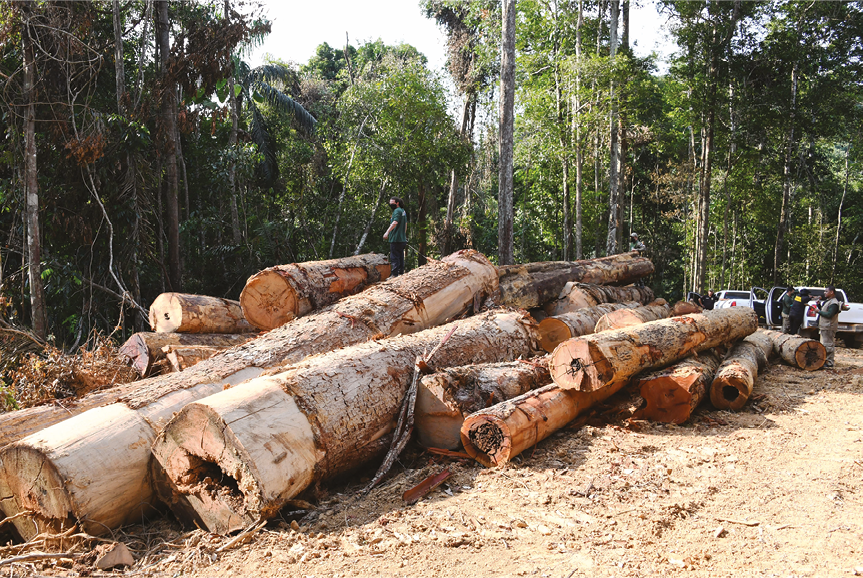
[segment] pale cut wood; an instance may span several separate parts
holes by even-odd
[[[529,309],[543,305],[556,299],[566,284],[571,281],[608,285],[626,285],[654,272],[654,267],[650,260],[633,252],[588,260],[569,262],[547,262],[522,265],[512,265],[498,268],[500,279],[500,292],[493,297],[491,301],[501,305]]]
[[[678,316],[696,313],[701,313],[704,311],[702,307],[694,303],[686,301],[679,301],[674,304],[672,311],[672,316]]]
[[[100,414],[85,412],[18,441],[0,450],[0,487],[38,488],[38,492],[9,493],[0,491],[0,505],[7,516],[32,509],[38,513],[38,527],[23,519],[13,521],[19,534],[27,540],[38,531],[53,531],[70,518],[80,520],[89,533],[104,534],[120,519],[133,519],[141,513],[140,503],[152,503],[155,498],[149,476],[150,442],[167,421],[186,404],[257,376],[273,368],[299,361],[307,356],[390,335],[416,332],[461,315],[497,287],[497,269],[477,251],[461,251],[376,285],[359,294],[348,297],[318,313],[299,318],[256,339],[227,350],[181,372],[143,380],[119,399],[119,404],[140,414],[149,426],[150,441],[143,439],[121,423],[100,423]],[[44,477],[13,480],[17,470],[9,455],[26,455],[42,464],[21,472],[57,471],[66,484],[58,485]],[[109,505],[91,493],[106,491],[102,480],[107,480],[117,498]],[[56,509],[41,510],[44,500],[72,505],[61,517]],[[99,451],[93,450],[91,444],[99,442]],[[143,486],[145,496],[136,490]],[[54,492],[63,496],[46,497]]]
[[[142,377],[147,375],[155,362],[165,357],[164,346],[210,347],[225,348],[241,344],[256,337],[255,333],[238,333],[218,334],[204,333],[200,334],[140,332],[132,335],[119,349],[119,354],[127,358],[132,366]]]
[[[640,287],[632,285],[621,287],[575,282],[567,282],[557,299],[546,304],[544,309],[551,316],[557,316],[606,303],[621,303],[635,301],[642,305],[646,305],[654,299],[653,291],[647,287]]]
[[[186,406],[160,433],[153,447],[154,464],[159,494],[180,517],[197,514],[189,520],[220,534],[230,532],[273,516],[289,500],[312,483],[341,475],[381,455],[400,409],[402,398],[412,380],[415,359],[432,349],[455,327],[450,339],[436,351],[431,363],[445,367],[510,360],[534,353],[536,340],[532,318],[519,312],[489,312],[419,333],[352,346],[321,356],[312,357],[283,372],[257,379]]]
[[[668,318],[671,313],[671,307],[665,300],[659,299],[648,305],[640,307],[623,309],[608,312],[596,322],[595,328],[595,332],[607,331],[617,329],[621,329],[648,322]]]
[[[785,334],[776,331],[761,330],[772,339],[775,353],[781,357],[786,363],[807,371],[813,371],[821,368],[826,361],[826,349],[819,341],[795,335]]]
[[[163,348],[167,359],[171,366],[172,371],[177,372],[187,369],[225,349],[218,347],[187,347],[171,345]]]
[[[546,358],[538,358],[533,360],[474,365],[444,369],[421,378],[418,388],[415,409],[415,426],[419,443],[426,447],[455,450],[461,446],[460,434],[461,426],[466,415],[548,384],[551,380]]]
[[[637,300],[624,303],[606,303],[591,307],[587,307],[541,320],[538,328],[541,338],[541,346],[546,352],[550,353],[561,343],[571,338],[594,333],[597,321],[609,312],[627,308],[635,308],[641,305]]]
[[[716,370],[720,363],[720,359],[713,351],[705,351],[695,356],[689,357],[667,368],[639,376],[634,383],[646,405],[634,413],[635,417],[642,418],[657,422],[681,424],[689,420],[693,411],[705,399]]]
[[[177,293],[162,293],[152,303],[149,310],[149,318],[151,329],[158,333],[253,333],[259,331],[245,319],[238,301],[216,297]]]
[[[464,420],[460,434],[462,443],[467,453],[486,467],[501,467],[523,451],[533,446],[570,422],[585,410],[607,399],[612,393],[609,388],[586,392],[564,389],[555,384],[550,384],[467,416]]]
[[[583,391],[594,391],[607,388],[614,392],[626,385],[633,376],[642,371],[666,366],[692,354],[742,339],[756,330],[758,321],[755,311],[749,308],[738,307],[659,320],[619,330],[609,331],[572,339],[559,345],[551,355],[550,367],[553,381],[562,388]]]
[[[375,283],[385,280],[390,274],[390,265],[385,255],[377,254],[364,254],[351,257],[274,266],[253,275],[247,280],[239,301],[246,319],[261,330],[270,330],[280,326],[294,318],[302,316],[333,303],[342,297],[354,294]]]
[[[758,373],[767,366],[769,356],[773,350],[773,339],[763,331],[759,330],[733,346],[728,352],[724,360],[716,372],[710,387],[710,395],[711,403],[718,409],[724,409],[737,410],[743,407],[751,395]]]

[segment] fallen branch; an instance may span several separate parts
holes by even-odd
[[[215,552],[218,553],[228,550],[239,544],[243,543],[260,530],[266,525],[267,521],[264,520],[239,534],[234,538],[225,544],[216,549]]]
[[[0,566],[37,560],[50,559],[62,559],[64,558],[74,560],[77,556],[70,552],[63,553],[33,553],[19,556],[0,561]]]

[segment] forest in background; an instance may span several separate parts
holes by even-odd
[[[513,185],[499,188],[499,110],[503,3],[490,0],[423,0],[416,8],[437,22],[447,35],[448,69],[431,71],[424,56],[408,45],[389,46],[379,41],[336,47],[323,44],[306,64],[276,60],[252,69],[242,55],[271,31],[262,6],[235,0],[171,3],[159,0],[1,2],[0,113],[5,121],[0,146],[0,326],[24,329],[72,350],[100,331],[121,339],[146,326],[146,309],[159,292],[178,291],[236,298],[249,275],[271,265],[389,250],[381,236],[389,220],[388,197],[404,198],[409,216],[408,268],[466,246],[498,259],[499,203],[511,207],[513,259],[517,262],[579,259],[625,251],[630,231],[639,232],[657,269],[648,284],[667,300],[684,297],[685,291],[790,284],[841,286],[856,300],[863,299],[860,252],[863,247],[862,67],[863,7],[859,2],[750,2],[660,1],[678,50],[668,72],[659,74],[654,57],[637,58],[629,45],[629,0],[520,0],[516,3]]]

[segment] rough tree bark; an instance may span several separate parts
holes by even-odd
[[[390,266],[386,256],[372,253],[362,255],[328,260],[273,266],[249,277],[240,296],[240,303],[244,317],[253,325],[262,330],[270,330],[280,326],[294,318],[305,315],[312,311],[333,303],[344,296],[354,294],[372,284],[386,279],[390,273]]]
[[[641,305],[637,300],[621,303],[605,303],[592,307],[588,307],[546,318],[540,321],[539,328],[541,346],[546,352],[551,353],[561,343],[575,337],[591,334],[595,332],[597,322],[610,312],[625,309],[633,309]]]
[[[573,281],[588,283],[615,285],[624,285],[632,283],[654,271],[653,263],[633,252],[595,259],[571,262],[546,262],[523,265],[514,265],[498,268],[500,279],[500,293],[491,300],[504,305],[526,309],[541,306],[557,298],[568,282]]]
[[[209,333],[196,334],[184,333],[168,333],[140,332],[132,335],[120,348],[118,352],[121,356],[128,358],[130,364],[142,377],[147,375],[156,361],[165,358],[164,347],[169,346],[198,347],[216,347],[222,349],[239,345],[257,337],[257,334],[247,333],[221,334]]]
[[[595,332],[607,331],[629,327],[652,321],[664,319],[670,316],[671,312],[671,306],[662,299],[658,299],[648,305],[629,309],[630,308],[608,312],[596,322]]]
[[[508,265],[514,263],[513,214],[513,151],[515,72],[515,4],[516,0],[503,0],[503,22],[502,31],[499,130],[498,248],[500,265]]]
[[[162,293],[152,303],[149,310],[149,318],[151,329],[158,333],[249,333],[259,331],[245,319],[239,302],[217,297],[175,293]]]
[[[652,289],[645,287],[630,286],[620,287],[574,282],[569,282],[563,288],[558,299],[545,305],[544,310],[551,316],[555,316],[576,311],[588,307],[594,307],[603,303],[621,303],[635,300],[644,306],[654,300],[654,295]]]
[[[637,411],[634,417],[642,418],[658,422],[681,424],[689,420],[693,412],[706,396],[715,373],[720,364],[720,358],[713,352],[707,351],[695,356],[689,357],[674,365],[640,377],[635,383],[646,405]]]
[[[782,358],[786,363],[807,371],[813,371],[821,368],[826,360],[826,348],[818,341],[795,335],[784,334],[776,331],[761,330],[772,339],[774,352]]]
[[[44,530],[55,531],[71,519],[78,520],[85,531],[98,535],[127,522],[138,521],[155,498],[148,473],[151,443],[164,424],[186,404],[258,376],[269,369],[298,362],[305,357],[381,337],[419,331],[463,314],[484,294],[496,290],[497,270],[484,256],[474,251],[462,251],[346,298],[320,312],[296,320],[247,343],[227,350],[184,371],[137,382],[135,389],[112,405],[93,409],[31,435],[0,450],[0,504],[7,516],[31,510],[33,516],[18,518],[12,522],[24,540]]]
[[[547,364],[547,358],[537,358],[532,360],[474,365],[444,369],[422,378],[418,387],[415,411],[415,424],[418,440],[423,446],[455,450],[461,445],[460,432],[463,421],[467,415],[550,383],[551,379]]]
[[[655,321],[624,329],[599,333],[570,340],[557,347],[551,356],[550,367],[554,382],[562,388],[585,392],[607,389],[614,393],[627,384],[632,377],[641,371],[665,366],[692,354],[727,343],[733,343],[756,331],[758,323],[755,311],[748,308],[736,307]]]
[[[615,91],[616,82],[613,77],[610,84],[609,98],[610,104],[610,133],[609,188],[609,199],[608,230],[606,244],[607,255],[618,253],[618,237],[622,224],[619,220],[620,214],[619,207],[621,203],[618,172],[620,168],[620,153],[618,107],[617,97]],[[610,47],[609,57],[613,61],[617,53],[619,39],[618,32],[618,24],[620,8],[620,0],[610,0],[611,11],[610,26]]]
[[[773,349],[773,340],[762,331],[757,331],[732,347],[727,354],[723,362],[716,372],[709,391],[711,402],[717,409],[725,409],[738,410],[744,405],[751,395],[757,374],[768,365],[768,357]]]
[[[491,312],[415,334],[354,346],[323,356],[315,356],[281,373],[257,379],[186,406],[161,432],[153,446],[153,473],[160,496],[180,518],[216,533],[229,533],[276,514],[286,502],[313,483],[343,474],[364,464],[384,452],[404,395],[412,380],[415,359],[441,342],[441,338],[456,328],[450,339],[437,350],[431,362],[442,367],[510,360],[533,353],[535,340],[530,318],[515,312]]]

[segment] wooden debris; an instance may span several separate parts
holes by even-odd
[[[156,298],[150,306],[149,315],[150,326],[155,333],[251,333],[259,331],[244,318],[239,302],[217,297],[177,293],[163,293]]]
[[[718,409],[739,410],[751,396],[757,374],[767,366],[769,354],[773,351],[773,341],[764,331],[757,331],[732,347],[727,354],[725,359],[717,370],[709,389],[711,403]]]
[[[100,569],[106,570],[120,566],[133,566],[135,562],[130,552],[125,544],[117,542],[109,546],[95,562],[95,566]]]
[[[244,343],[256,337],[255,333],[235,333],[223,334],[203,333],[199,334],[181,333],[168,333],[140,332],[132,335],[120,348],[118,353],[128,359],[133,368],[143,377],[148,375],[154,363],[166,357],[165,347],[203,347],[226,348]]]
[[[819,341],[795,335],[784,334],[776,331],[761,330],[773,340],[773,346],[775,353],[781,357],[786,363],[807,371],[813,371],[821,368],[826,360],[826,349]]]
[[[645,403],[645,407],[638,410],[633,416],[658,422],[680,424],[687,421],[696,407],[705,399],[715,373],[720,363],[720,358],[712,352],[703,352],[696,357],[689,357],[674,365],[639,377],[634,383]]]
[[[196,347],[166,346],[163,350],[170,365],[173,372],[178,372],[189,368],[204,360],[209,358],[226,348],[216,347]]]
[[[429,476],[418,485],[404,492],[402,498],[407,504],[412,504],[418,501],[442,484],[447,479],[451,476],[451,472],[447,468],[440,473]]]

